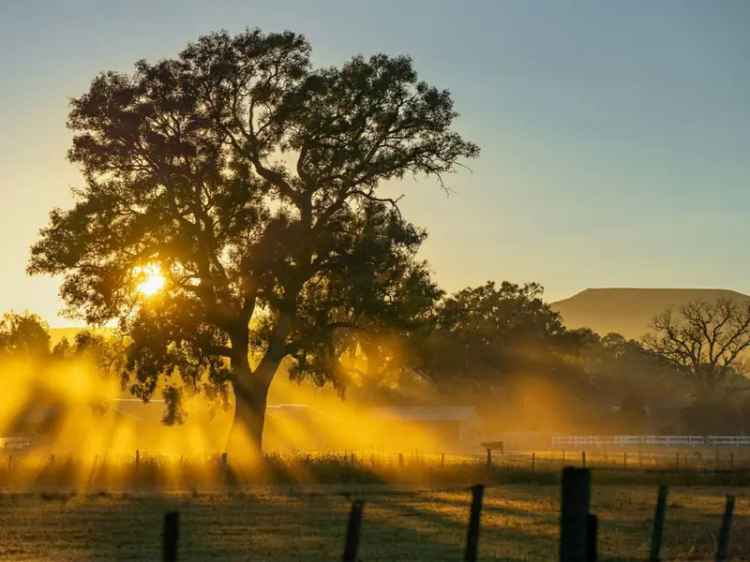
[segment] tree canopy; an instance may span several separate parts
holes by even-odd
[[[20,313],[8,312],[3,315],[0,321],[0,353],[36,357],[46,357],[50,351],[50,337],[47,324],[37,315],[32,313]]]
[[[572,343],[572,334],[565,329],[559,316],[542,300],[543,288],[538,283],[517,284],[505,281],[498,286],[492,281],[480,286],[467,288],[445,298],[436,307],[433,330],[424,344],[422,353],[424,370],[439,383],[484,389],[501,384],[503,375],[546,359]]]
[[[419,80],[409,57],[357,56],[339,67],[313,68],[310,45],[302,35],[251,30],[234,36],[222,31],[201,37],[172,59],[137,62],[133,74],[105,72],[94,79],[87,93],[73,100],[68,124],[74,135],[69,157],[83,172],[86,184],[74,190],[76,201],[72,209],[55,209],[32,252],[29,272],[63,276],[61,292],[70,312],[97,324],[116,319],[131,339],[127,364],[134,393],[147,400],[165,375],[179,375],[187,388],[233,389],[236,400],[236,417],[255,442],[259,443],[268,387],[283,358],[292,357],[292,375],[342,383],[338,357],[353,332],[392,325],[407,327],[429,307],[439,293],[417,253],[426,233],[402,218],[396,199],[382,193],[382,183],[412,174],[433,176],[440,183],[465,158],[477,157],[479,149],[452,129],[456,114],[450,94]],[[147,267],[158,267],[165,280],[163,290],[147,298],[136,290]],[[176,386],[168,382],[166,397],[177,398]]]

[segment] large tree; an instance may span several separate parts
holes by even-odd
[[[423,369],[440,385],[472,391],[482,395],[503,384],[503,377],[522,368],[526,369],[556,362],[559,354],[575,347],[576,334],[566,330],[559,315],[543,301],[543,287],[536,283],[517,284],[505,281],[497,285],[493,281],[477,287],[468,287],[441,300],[434,315],[434,328],[422,345]]]
[[[32,252],[29,272],[64,276],[61,293],[71,312],[97,325],[116,319],[131,339],[127,368],[134,393],[147,400],[163,380],[182,380],[188,386],[233,391],[235,406],[234,438],[243,432],[260,447],[268,388],[283,359],[290,358],[292,375],[343,384],[340,354],[352,348],[351,333],[397,324],[407,331],[411,320],[427,310],[438,293],[424,264],[414,257],[425,233],[403,219],[394,199],[380,193],[383,182],[412,174],[425,174],[442,180],[462,159],[478,156],[478,148],[451,129],[456,116],[450,94],[418,80],[409,57],[356,57],[339,67],[312,68],[306,38],[290,32],[266,34],[256,30],[232,36],[223,31],[202,37],[171,60],[137,62],[132,75],[108,72],[96,76],[87,92],[73,101],[68,124],[74,135],[69,159],[81,167],[86,184],[74,191],[76,204],[68,210],[55,209]],[[164,288],[149,298],[137,290],[145,272],[158,267],[165,278]],[[166,396],[176,398],[176,384],[166,381]]]
[[[750,347],[750,304],[727,299],[720,299],[714,302],[695,301],[681,307],[676,314],[670,309],[656,316],[652,322],[652,332],[643,338],[646,347],[668,361],[688,377],[694,386],[696,400],[707,401],[717,397],[717,392],[727,388],[727,383],[739,375],[743,374],[742,353]]]

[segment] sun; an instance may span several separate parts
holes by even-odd
[[[136,267],[133,272],[142,279],[136,288],[137,292],[144,296],[149,297],[154,295],[159,292],[164,288],[166,281],[158,264],[148,264],[148,265]]]

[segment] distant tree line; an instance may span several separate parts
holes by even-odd
[[[507,429],[532,430],[551,429],[533,421],[533,400],[545,400],[532,391],[555,394],[559,421],[552,429],[587,430],[601,432],[731,433],[750,431],[750,387],[741,355],[750,334],[745,324],[747,309],[726,301],[692,303],[677,311],[666,311],[653,319],[652,330],[641,342],[613,333],[601,336],[588,329],[567,330],[561,317],[543,299],[543,288],[538,283],[516,284],[507,281],[470,287],[450,295],[438,293],[407,328],[395,325],[377,330],[350,330],[342,337],[336,385],[344,397],[349,393],[361,402],[474,404],[486,419]],[[134,342],[121,335],[108,337],[84,330],[51,346],[48,327],[37,315],[7,313],[0,322],[0,356],[17,356],[57,361],[88,356],[111,376],[120,376],[124,390],[138,382],[127,370],[128,347]],[[169,398],[170,387],[166,387],[167,409],[163,420],[168,423],[180,422],[184,416],[177,397]],[[228,396],[209,395],[214,399],[220,398],[228,405]],[[707,376],[713,382],[707,390]]]

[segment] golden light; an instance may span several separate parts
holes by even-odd
[[[142,280],[136,287],[137,292],[147,297],[153,296],[164,288],[166,281],[158,264],[149,264],[144,266],[135,268],[133,272],[140,276]]]

